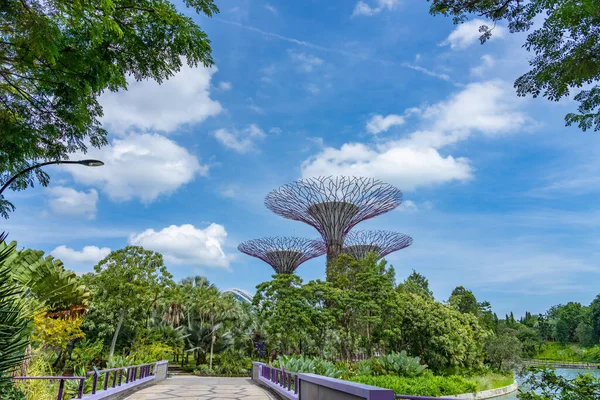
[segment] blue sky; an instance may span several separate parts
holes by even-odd
[[[414,269],[427,277],[437,299],[445,300],[457,284],[473,290],[479,300],[489,300],[497,313],[542,312],[554,304],[577,301],[587,304],[599,293],[598,233],[600,213],[596,200],[600,187],[598,151],[599,135],[564,126],[563,116],[577,107],[570,98],[555,104],[544,99],[517,98],[511,83],[528,68],[523,35],[511,35],[501,26],[496,27],[489,43],[479,45],[477,28],[486,21],[475,20],[456,28],[450,19],[428,15],[428,2],[399,0],[329,1],[219,0],[220,14],[212,19],[193,16],[212,39],[214,68],[186,68],[161,86],[153,82],[132,82],[127,92],[103,94],[102,99],[111,145],[83,156],[102,159],[107,166],[94,169],[77,166],[50,167],[51,186],[6,194],[18,209],[3,225],[20,247],[39,248],[62,259],[70,270],[85,272],[110,251],[135,243],[163,253],[170,271],[177,279],[196,274],[205,275],[221,288],[238,287],[253,292],[257,283],[270,279],[272,270],[263,262],[236,252],[239,241],[273,235],[299,235],[317,238],[317,232],[307,225],[278,217],[263,207],[264,196],[275,187],[302,177],[339,174],[372,176],[401,187],[406,202],[398,209],[356,227],[398,230],[415,238],[413,246],[387,257],[401,281]],[[306,280],[324,277],[324,257],[302,264],[297,273]]]

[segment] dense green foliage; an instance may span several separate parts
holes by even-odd
[[[26,309],[21,299],[23,295],[23,291],[12,281],[10,269],[6,266],[6,261],[15,250],[14,244],[0,249],[0,395],[4,398],[10,399],[19,397],[19,391],[14,389],[12,383],[6,377],[17,369],[25,358],[25,350],[28,344],[28,337],[30,329],[30,324],[26,314]],[[4,240],[6,236],[3,233],[0,237],[0,241]]]
[[[418,286],[409,281],[395,287],[394,270],[372,256],[359,262],[344,254],[330,264],[330,281],[313,281],[303,284],[299,276],[291,275],[275,275],[273,280],[259,285],[254,301],[258,314],[266,321],[270,347],[284,354],[299,353],[330,358],[351,359],[353,354],[362,353],[370,354],[405,350],[408,355],[420,357],[433,371],[442,371],[449,368],[479,367],[484,363],[483,344],[489,332],[481,327],[477,317],[468,313],[460,313],[450,306],[437,302],[427,294],[428,290],[406,290],[407,287],[423,287],[423,279]]]
[[[506,368],[512,368],[520,362],[520,358],[522,351],[522,345],[517,337],[507,334],[503,334],[489,338],[486,344],[486,355],[489,362],[499,370]]]
[[[44,257],[44,251],[25,249],[18,251],[13,251],[5,261],[5,265],[10,271],[12,280],[26,291],[26,295],[39,305],[43,305],[51,313],[75,313],[87,307],[90,294],[88,289],[80,283],[74,272],[65,269],[63,264],[60,260],[56,260],[51,256]],[[8,247],[16,248],[16,241],[9,244],[0,241],[0,251]]]
[[[494,24],[500,21],[507,21],[510,32],[525,32],[530,30],[538,20],[543,19],[543,24],[536,24],[537,28],[530,32],[523,47],[534,54],[528,61],[532,69],[516,80],[515,87],[519,96],[532,95],[536,97],[540,95],[554,101],[569,96],[573,88],[581,88],[585,85],[592,85],[577,94],[574,99],[580,103],[577,113],[571,113],[566,116],[567,125],[576,124],[584,131],[588,129],[600,130],[600,87],[596,84],[600,79],[600,61],[597,56],[600,49],[600,8],[597,0],[535,0],[529,1],[513,0],[427,0],[432,2],[430,9],[432,14],[440,14],[453,17],[456,24],[465,21],[469,15],[474,15],[492,20]],[[492,36],[494,27],[484,26],[479,29],[482,33],[480,40],[483,43]]]
[[[0,143],[0,182],[4,183],[13,175],[38,161],[67,159],[72,152],[83,151],[90,145],[97,147],[107,144],[106,133],[99,121],[103,111],[97,99],[104,90],[118,91],[127,88],[127,77],[131,76],[137,80],[152,79],[160,82],[172,76],[186,62],[191,66],[213,64],[209,39],[192,18],[178,11],[174,4],[166,0],[107,0],[99,2],[75,2],[67,0],[6,0],[0,7],[0,22],[3,28],[0,52],[3,67],[0,73],[0,129],[2,136]],[[35,175],[42,185],[48,184],[49,176],[39,169],[17,179],[10,187],[20,191],[32,183]],[[200,14],[210,16],[219,11],[212,0],[184,0],[185,5]],[[6,217],[14,207],[0,195],[0,214]]]
[[[543,367],[530,367],[525,390],[520,390],[517,396],[520,400],[546,400],[550,399],[557,400],[597,400],[600,396],[600,378],[594,377],[590,374],[582,374],[573,379],[568,379],[556,374],[554,370]]]
[[[438,397],[446,395],[452,395],[464,393],[471,393],[477,391],[477,384],[462,377],[458,376],[440,376],[428,375],[412,378],[401,377],[392,375],[386,375],[382,376],[358,376],[350,378],[352,381],[370,385],[377,386],[394,390],[394,392],[408,395],[431,396]]]
[[[114,251],[95,266],[95,274],[87,275],[84,280],[90,288],[95,299],[94,308],[95,315],[103,317],[112,334],[112,339],[109,352],[109,360],[113,356],[119,333],[128,314],[135,314],[142,315],[155,306],[164,295],[168,287],[174,284],[163,262],[162,255],[136,246],[129,246],[121,250]]]

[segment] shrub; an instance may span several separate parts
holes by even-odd
[[[216,360],[217,366],[215,367],[215,371],[224,375],[244,375],[248,374],[251,367],[251,362],[250,358],[246,357],[244,351],[230,348],[216,356]]]
[[[276,368],[284,368],[289,371],[304,373],[312,373],[333,378],[340,378],[349,375],[349,372],[347,368],[343,368],[332,362],[315,357],[293,356],[284,356],[282,355],[277,358],[273,364]]]
[[[419,357],[410,357],[404,350],[399,353],[393,352],[385,356],[380,357],[376,357],[361,361],[357,363],[357,371],[359,375],[395,375],[409,377],[414,377],[422,375],[427,370],[427,365],[421,365],[421,361]]]
[[[77,343],[70,356],[70,359],[67,363],[67,367],[72,368],[82,367],[89,371],[93,365],[100,367],[103,362],[103,342],[100,338],[93,341],[87,339],[83,339]]]
[[[172,352],[172,348],[168,345],[163,343],[154,343],[150,344],[139,344],[135,346],[132,350],[132,354],[134,355],[134,360],[135,364],[139,364],[150,363],[166,359],[168,355]]]
[[[472,393],[477,391],[477,384],[459,376],[435,376],[431,374],[424,374],[420,376],[412,378],[389,375],[375,376],[357,376],[350,379],[350,381],[376,386],[393,390],[397,394],[437,397],[447,395],[453,395],[465,393]]]
[[[25,394],[15,386],[10,378],[0,377],[0,399],[7,400],[26,400]]]

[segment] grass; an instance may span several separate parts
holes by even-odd
[[[562,362],[600,362],[600,345],[585,347],[574,343],[566,344],[562,344],[554,342],[548,342],[543,344],[537,354],[533,358],[539,360]]]
[[[508,376],[496,373],[491,373],[484,376],[476,376],[468,378],[467,379],[477,384],[477,391],[482,391],[500,388],[503,387],[508,386],[514,383],[514,379],[512,376]]]
[[[425,374],[421,376],[413,378],[401,377],[392,375],[372,376],[359,376],[351,377],[349,380],[360,383],[392,389],[397,394],[439,397],[439,396],[478,392],[508,386],[514,383],[514,376],[491,372],[484,375],[465,377],[455,375],[445,376],[435,376],[431,374]]]

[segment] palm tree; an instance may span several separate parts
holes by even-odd
[[[234,299],[229,295],[223,295],[217,291],[217,292],[211,292],[204,302],[200,306],[200,312],[206,319],[209,328],[210,336],[210,351],[209,368],[212,370],[214,347],[218,334],[225,328],[225,323],[234,319],[239,315],[239,309]]]
[[[26,357],[26,349],[29,343],[30,331],[30,320],[26,315],[25,306],[21,299],[23,295],[23,290],[12,281],[10,269],[6,265],[6,261],[15,251],[15,246],[3,246],[0,250],[0,380],[5,379],[6,375],[12,373],[22,362]],[[4,242],[6,236],[3,232],[0,236],[0,242]]]
[[[66,316],[83,313],[87,310],[90,294],[89,290],[80,283],[80,279],[74,272],[65,269],[62,262],[50,256],[44,257],[44,251],[28,249],[16,251],[16,241],[8,244],[0,240],[0,251],[12,249],[4,260],[4,264],[8,271],[12,281],[23,288],[27,298],[33,301],[38,306],[47,308],[49,316],[54,317]]]

